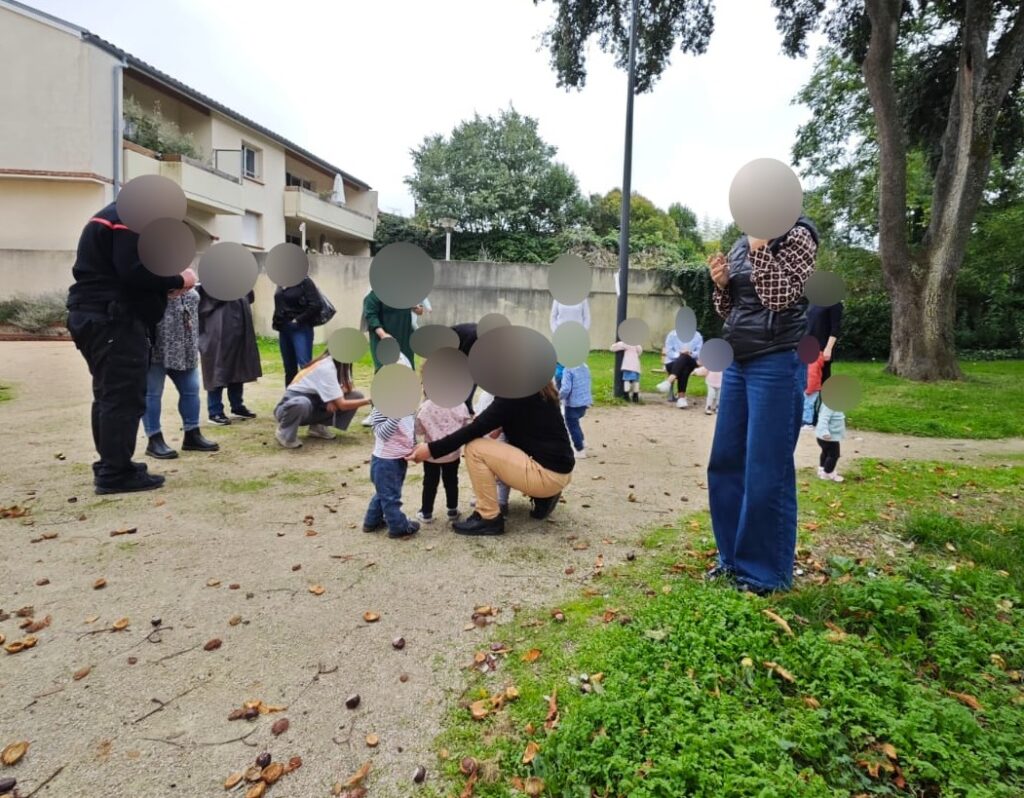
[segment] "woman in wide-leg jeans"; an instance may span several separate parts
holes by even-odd
[[[795,351],[806,330],[806,303],[802,287],[813,271],[818,237],[812,223],[803,217],[786,235],[771,241],[742,238],[731,249],[727,261],[722,255],[712,261],[716,310],[727,320],[722,335],[733,347],[734,362],[724,371],[719,408],[708,469],[709,504],[720,561],[707,577],[732,579],[739,588],[759,593],[788,588],[791,584],[796,537],[797,501],[794,456],[802,411],[803,364]]]

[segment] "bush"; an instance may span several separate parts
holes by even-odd
[[[196,144],[192,133],[183,133],[175,122],[164,117],[159,100],[154,101],[152,111],[146,111],[138,101],[130,96],[124,99],[123,112],[125,126],[124,138],[146,148],[162,154],[173,154],[182,155],[195,159],[202,159],[202,151]]]
[[[57,326],[65,326],[67,320],[66,295],[62,292],[52,292],[32,297],[15,297],[11,299],[0,301],[0,323],[12,325],[28,332],[36,333]]]

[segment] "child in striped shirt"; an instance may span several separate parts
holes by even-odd
[[[408,466],[406,458],[415,448],[415,416],[411,414],[401,418],[390,418],[384,415],[375,407],[369,417],[374,434],[375,442],[371,463],[370,476],[376,491],[370,501],[363,523],[363,531],[369,533],[388,527],[388,538],[403,538],[415,534],[421,528],[418,522],[410,520],[402,511],[402,490]],[[399,360],[408,366],[408,361],[402,356]]]

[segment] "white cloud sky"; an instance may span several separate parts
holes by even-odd
[[[492,114],[512,103],[518,111],[539,119],[541,135],[559,149],[558,156],[577,175],[584,193],[603,192],[621,184],[626,75],[592,44],[586,88],[569,93],[559,89],[538,38],[553,16],[554,5],[526,0],[334,1],[198,0],[158,3],[117,0],[28,0],[36,7],[86,28],[136,56],[347,170],[378,190],[381,209],[409,213],[413,202],[402,180],[411,170],[409,151],[430,133],[445,133],[472,113]],[[729,220],[728,187],[737,169],[752,158],[773,157],[788,162],[796,128],[809,113],[790,101],[810,73],[811,60],[783,57],[769,0],[717,0],[716,28],[708,53],[698,58],[677,53],[653,91],[637,98],[635,108],[633,188],[663,207],[680,200],[699,214]]]

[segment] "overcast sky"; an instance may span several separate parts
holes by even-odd
[[[561,91],[538,39],[555,12],[551,2],[536,6],[529,0],[340,0],[246,0],[182,0],[160,3],[117,0],[28,0],[36,7],[86,28],[136,56],[336,164],[378,189],[380,209],[409,214],[414,206],[402,179],[412,170],[409,150],[431,133],[449,133],[454,125],[476,112],[487,116],[509,105],[539,120],[541,136],[559,149],[557,157],[577,175],[584,193],[603,192],[621,185],[626,75],[592,44],[587,85],[582,91]],[[796,129],[808,112],[790,101],[810,73],[811,61],[783,57],[769,0],[717,0],[716,28],[708,53],[697,58],[679,53],[652,91],[637,98],[635,109],[633,188],[663,207],[680,200],[697,212],[729,221],[728,187],[737,169],[752,158],[773,157],[788,162]]]

